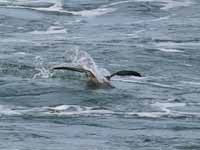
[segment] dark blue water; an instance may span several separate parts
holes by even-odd
[[[95,0],[65,0],[61,1],[55,0],[0,0],[0,150],[103,150],[200,150],[200,2],[196,0],[103,0],[99,1]],[[51,69],[53,65],[62,63],[66,61],[65,50],[85,51],[92,57],[98,66],[113,72],[123,69],[128,69],[140,72],[143,76],[142,78],[124,77],[113,77],[112,84],[116,88],[109,89],[88,87],[86,83],[87,79],[82,75],[71,72],[55,71]]]

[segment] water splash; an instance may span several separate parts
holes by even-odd
[[[44,67],[44,62],[42,57],[40,56],[36,56],[35,59],[35,64],[36,64],[35,68],[38,72],[39,70],[39,73],[36,73],[33,77],[33,79],[40,78],[48,78],[52,76],[54,74],[52,73],[47,69]]]
[[[110,75],[109,71],[104,68],[99,68],[96,64],[93,59],[87,52],[79,50],[78,48],[74,48],[76,49],[71,49],[66,51],[65,54],[65,58],[66,62],[70,63],[76,66],[80,66],[85,69],[91,71],[96,77],[99,82],[103,82],[105,80],[105,76]]]

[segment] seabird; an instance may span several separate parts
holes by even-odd
[[[114,87],[111,84],[111,78],[115,76],[134,76],[141,77],[141,74],[135,71],[127,70],[121,70],[111,74],[112,75],[104,76],[103,75],[103,79],[99,80],[95,72],[81,65],[78,66],[74,65],[70,65],[66,66],[66,65],[64,66],[56,66],[52,68],[55,70],[68,70],[82,73],[86,73],[85,74],[88,79],[88,83],[91,85],[99,87],[99,86]]]

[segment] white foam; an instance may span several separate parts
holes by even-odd
[[[138,20],[132,23],[137,24],[141,24],[155,22],[160,22],[161,21],[170,19],[171,16],[167,15],[167,16],[160,17],[151,19],[139,20]],[[144,30],[140,31],[142,32],[146,31]],[[151,28],[150,29],[151,31]],[[140,33],[140,32],[139,31],[139,33]]]
[[[33,79],[42,78],[48,78],[52,76],[54,74],[50,72],[50,70],[45,68],[44,65],[44,61],[42,57],[40,56],[36,56],[35,59],[35,69],[39,72],[37,73],[33,76]]]
[[[91,107],[76,105],[60,105],[54,106],[34,107],[26,107],[16,106],[0,105],[0,116],[22,116],[24,115],[28,116],[28,115],[37,117],[54,116],[62,116],[60,117],[67,116],[96,116],[102,116],[118,115],[126,117],[131,117],[152,118],[173,117],[200,117],[200,113],[198,112],[185,112],[173,111],[169,110],[169,108],[176,107],[183,107],[187,104],[183,103],[162,103],[156,102],[158,103],[152,104],[153,107],[157,107],[161,109],[161,112],[156,112],[158,111],[152,112],[117,112],[105,109],[103,109],[99,107]]]
[[[91,17],[100,16],[105,14],[110,13],[116,10],[116,8],[102,7],[101,7],[94,9],[88,10],[74,11],[70,11],[63,9],[62,0],[57,0],[59,1],[55,1],[54,5],[49,7],[32,7],[16,5],[12,6],[1,6],[4,7],[11,8],[28,9],[36,10],[41,11],[52,12],[56,12],[69,14],[82,16],[85,17]]]
[[[64,27],[56,26],[51,26],[45,31],[39,31],[36,30],[28,33],[32,34],[63,34],[67,33],[66,29],[62,28]]]
[[[134,1],[141,2],[149,2],[158,1],[156,0],[136,0]]]
[[[164,117],[165,119],[165,117],[170,118],[188,117],[200,118],[198,117],[200,117],[200,113],[196,112],[187,112],[171,111],[167,111],[169,112],[164,111],[162,112],[129,112],[124,114],[124,116],[133,117],[149,118],[160,118]]]
[[[105,5],[103,6],[105,7],[107,7],[110,6],[108,7],[118,5],[131,2],[133,1],[125,0],[127,1],[121,1],[115,2]]]
[[[170,0],[164,0],[162,1],[166,3],[166,5],[160,9],[166,10],[173,9],[171,8],[183,7],[187,7],[193,4],[191,1],[192,0],[184,0],[180,1]]]
[[[120,76],[116,76],[112,77],[112,80],[115,81],[119,81],[126,82],[135,83],[139,82],[137,83],[142,83],[144,82],[140,82],[145,79],[146,79],[146,77],[142,77],[132,76],[122,76],[124,77]]]
[[[186,106],[186,103],[163,103],[157,102],[151,105],[154,106],[162,108],[166,108],[177,107],[182,107]]]
[[[0,115],[5,115],[10,116],[17,115],[21,115],[21,113],[15,110],[14,110],[11,108],[5,105],[0,105]]]
[[[22,52],[17,52],[13,54],[16,56],[21,56],[32,55],[30,53]]]
[[[45,7],[33,8],[31,9],[42,11],[57,12],[69,13],[71,12],[63,10],[62,1],[61,0],[57,0],[54,4],[53,6],[47,7],[43,8]]]
[[[200,42],[184,42],[180,43],[174,42],[157,42],[159,43],[155,43],[157,47],[173,48],[175,47],[176,48],[185,48],[187,45],[187,47],[196,46],[200,46]]]
[[[159,2],[163,4],[163,7],[160,8],[163,10],[168,10],[173,8],[182,7],[187,7],[193,4],[195,4],[190,0],[182,0],[176,1],[178,0],[137,0],[135,1],[142,2]]]
[[[155,19],[150,20],[149,22],[153,22],[156,21],[154,22],[158,21],[167,20],[171,17],[169,16],[162,16],[164,17],[159,17]]]
[[[147,118],[159,118],[163,116],[164,115],[166,115],[166,113],[162,112],[129,112],[131,113],[126,113],[127,116],[134,116],[141,117],[144,118],[142,117]]]
[[[143,84],[156,86],[164,88],[173,88],[173,86],[165,84],[153,82],[149,82],[146,80],[150,77],[142,77],[130,76],[126,76],[120,77],[121,76],[116,76],[114,77],[110,80],[122,82],[133,83],[139,83]]]
[[[198,86],[200,86],[200,82],[196,82],[188,81],[179,81],[184,84],[188,84]]]
[[[160,117],[166,113],[160,112],[115,112],[108,110],[104,109],[100,109],[97,107],[88,107],[76,105],[60,105],[56,106],[40,107],[35,107],[31,108],[27,107],[17,107],[0,105],[0,115],[11,116],[21,116],[25,115],[38,116],[89,116],[116,115],[132,116],[143,117],[152,118],[156,118]]]
[[[163,52],[174,53],[182,53],[186,52],[180,49],[182,49],[191,48],[200,46],[200,42],[189,42],[185,41],[187,42],[182,41],[184,42],[179,43],[181,42],[156,42],[154,43],[155,47],[155,49],[159,50]]]
[[[186,106],[186,103],[163,103],[157,102],[153,104],[152,105],[152,106],[160,108],[161,110],[167,113],[170,113],[172,111],[168,108],[178,107],[182,107]]]
[[[78,15],[86,17],[90,17],[99,16],[115,11],[115,9],[113,8],[105,8],[101,7],[96,9],[87,10],[75,11],[70,11],[64,10],[62,5],[62,1],[60,0],[61,1],[56,1],[56,3],[52,6],[48,8],[34,8],[34,9],[42,11],[54,11],[64,13],[70,13],[68,14]]]
[[[181,107],[185,107],[186,105],[186,103],[163,103],[157,102],[153,104],[150,106],[158,108],[162,111],[160,112],[158,111],[154,112],[130,112],[126,113],[126,115],[131,116],[145,117],[149,118],[153,118],[170,117],[176,117],[192,115],[195,116],[199,116],[200,114],[198,113],[183,112],[173,111],[168,108]]]
[[[92,17],[99,16],[110,13],[115,11],[117,9],[111,8],[99,8],[90,10],[76,11],[71,11],[72,14],[76,15],[80,15],[86,17]]]
[[[148,84],[152,85],[165,88],[173,88],[173,86],[165,84],[164,84],[153,82],[154,83],[150,83]]]
[[[76,105],[60,105],[56,106],[40,107],[31,107],[33,108],[28,107],[12,106],[0,105],[0,115],[11,116],[21,116],[25,115],[38,116],[65,116],[84,115],[92,115],[90,116],[97,115],[107,115],[112,114],[115,112],[109,110],[101,109],[93,107],[88,107]]]
[[[59,105],[61,106],[49,107],[48,106],[48,110],[51,110],[44,113],[48,115],[52,115],[65,116],[78,115],[101,115],[112,114],[115,112],[103,109],[100,109],[92,107],[88,107],[76,105]]]
[[[166,52],[170,52],[174,53],[185,52],[180,50],[175,49],[161,48],[158,49],[161,51]]]
[[[1,3],[9,3],[11,1],[9,0],[0,0]]]
[[[58,111],[63,111],[69,109],[70,106],[68,105],[61,105],[53,107],[52,106],[51,110]]]

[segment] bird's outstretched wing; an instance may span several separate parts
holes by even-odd
[[[109,76],[105,77],[110,80],[112,77],[117,75],[120,76],[134,76],[141,77],[143,76],[139,73],[135,71],[127,70],[120,70],[122,71],[118,71],[114,73]]]
[[[81,68],[78,68],[66,66],[56,66],[58,67],[53,67],[54,70],[67,70],[79,72],[83,73],[87,72],[87,71]]]
[[[86,73],[86,75],[95,77],[95,76],[90,70],[84,69],[84,68],[80,66],[66,65],[58,65],[60,66],[55,66],[51,69],[58,70],[67,70],[74,71],[82,73]]]
[[[68,65],[64,64],[66,65],[61,65],[53,67],[54,70],[67,70],[74,71],[82,73],[85,73],[89,78],[92,77],[96,79],[96,77],[93,72],[90,72],[92,71],[86,69],[81,66]],[[135,71],[129,70],[120,70],[122,71],[118,71],[114,73],[109,76],[107,76],[105,77],[109,80],[114,76],[134,76],[141,77],[143,76],[139,73]]]

